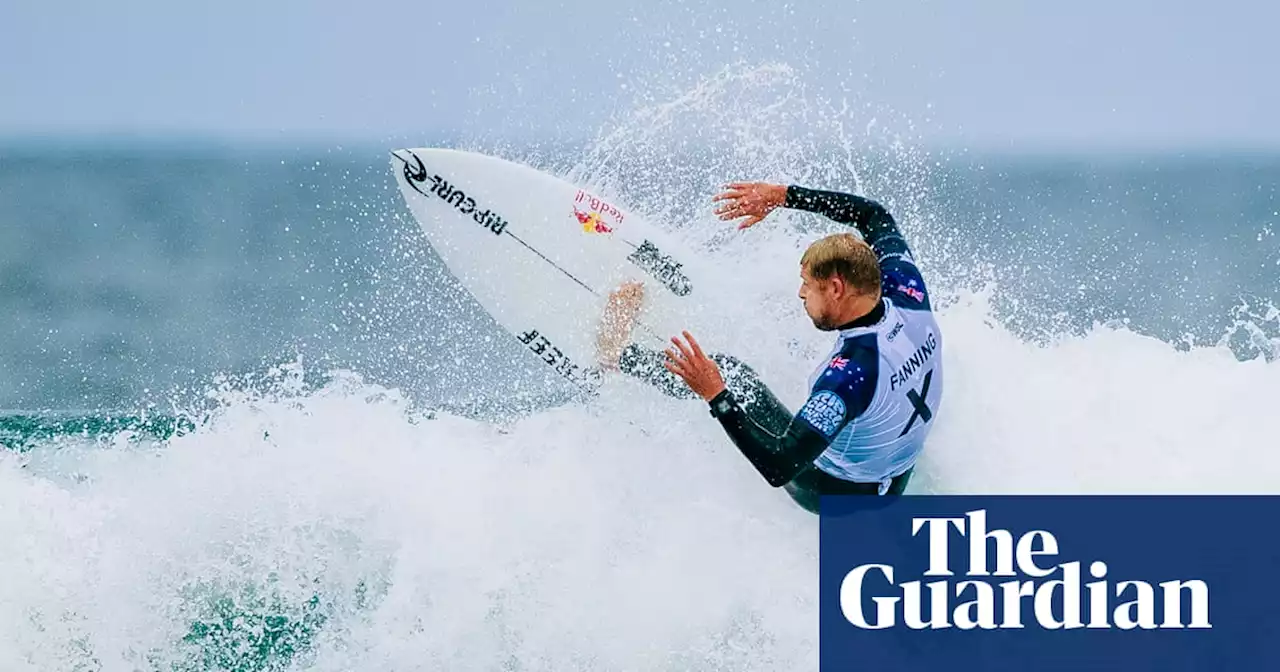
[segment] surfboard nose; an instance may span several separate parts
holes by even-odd
[[[399,177],[410,182],[423,182],[427,175],[426,168],[422,161],[412,149],[397,149],[390,152],[393,158],[392,165],[400,169],[395,172]]]

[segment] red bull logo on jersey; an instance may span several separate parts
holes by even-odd
[[[578,190],[575,196],[573,208],[575,216],[583,227],[584,233],[612,233],[616,227],[622,224],[625,216],[615,206],[584,190]]]
[[[916,288],[903,285],[899,285],[897,289],[917,302],[924,302],[924,293],[920,290]]]

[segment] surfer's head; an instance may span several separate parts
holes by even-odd
[[[801,258],[801,284],[798,297],[804,302],[806,312],[818,329],[826,331],[833,330],[866,314],[879,303],[881,291],[881,275],[878,260],[872,248],[858,237],[848,232],[828,236],[812,243]]]

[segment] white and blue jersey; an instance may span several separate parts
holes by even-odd
[[[912,468],[922,449],[942,393],[941,340],[920,275],[907,256],[880,260],[884,279],[882,306],[872,313],[880,318],[872,324],[858,324],[841,329],[834,347],[810,377],[811,395],[797,415],[831,442],[813,463],[821,470],[843,480],[884,484]]]

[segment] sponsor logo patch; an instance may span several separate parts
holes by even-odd
[[[799,415],[821,433],[828,437],[834,436],[844,418],[846,411],[845,403],[836,393],[824,390],[813,395],[802,408]]]

